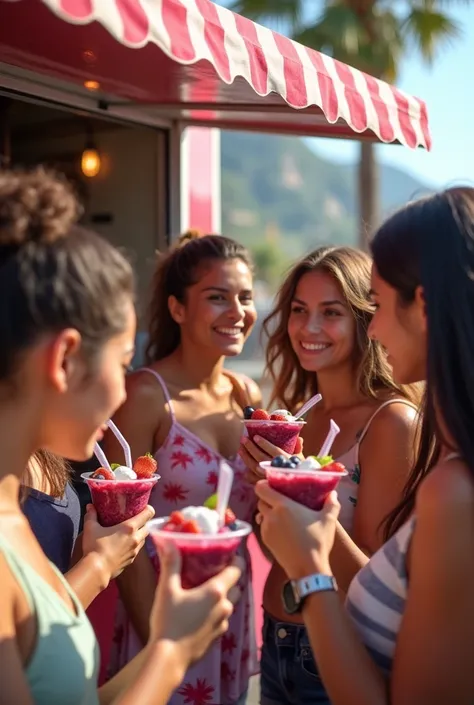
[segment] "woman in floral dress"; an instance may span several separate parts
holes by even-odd
[[[252,485],[245,478],[246,468],[238,453],[242,431],[242,409],[247,405],[259,405],[260,392],[253,382],[225,371],[223,366],[225,358],[239,354],[256,320],[256,312],[253,300],[251,264],[247,250],[226,237],[189,234],[158,262],[153,285],[146,366],[128,378],[128,399],[116,415],[115,421],[129,442],[134,458],[150,451],[158,462],[161,478],[150,499],[159,517],[189,505],[200,505],[215,492],[221,463],[227,461],[234,469],[234,482],[230,505],[238,519],[252,521],[256,501]],[[254,627],[250,563],[247,548],[242,546],[248,570],[241,580],[242,596],[230,621],[229,630],[204,658],[187,673],[182,685],[170,701],[171,705],[234,705],[245,702],[249,679],[258,669]],[[111,667],[112,674],[130,660],[147,641],[149,616],[157,578],[157,563],[151,544],[138,557],[134,567],[125,571],[118,581],[121,598],[117,616]],[[112,437],[105,437],[105,449],[110,460],[121,461],[121,451]]]
[[[367,255],[351,248],[324,247],[315,251],[296,264],[281,287],[275,307],[265,324],[270,333],[267,355],[268,367],[274,381],[273,398],[279,407],[295,410],[319,390],[324,400],[310,411],[302,434],[305,455],[317,454],[329,429],[329,420],[334,419],[341,429],[333,447],[333,456],[345,465],[349,473],[337,486],[341,506],[338,535],[331,557],[331,565],[341,590],[345,592],[353,575],[354,553],[360,549],[370,556],[383,544],[382,522],[398,503],[411,466],[419,389],[403,388],[394,383],[382,348],[368,336],[368,327],[374,311],[369,299],[371,262]],[[287,576],[277,563],[273,563],[264,591],[265,614],[261,670],[261,705],[328,705],[329,701],[318,673],[301,615],[291,617],[282,610],[281,592]],[[264,442],[257,446],[245,438],[241,452],[255,482],[261,477],[257,463],[279,453],[278,449]]]

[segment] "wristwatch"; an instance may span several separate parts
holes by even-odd
[[[298,580],[290,580],[285,583],[283,587],[282,594],[283,607],[288,614],[295,614],[301,611],[305,599],[311,594],[324,591],[337,591],[338,587],[335,578],[332,576],[320,574],[314,574]]]

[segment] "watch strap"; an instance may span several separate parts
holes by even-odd
[[[337,591],[338,589],[337,582],[333,576],[321,574],[313,574],[301,579],[291,581],[296,600],[300,603],[308,596],[315,593],[325,591]]]

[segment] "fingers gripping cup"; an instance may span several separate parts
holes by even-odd
[[[209,515],[218,513],[205,507],[189,507],[179,512],[174,512],[171,516],[155,519],[149,522],[150,537],[158,550],[167,542],[172,541],[180,552],[182,561],[181,572],[182,587],[186,589],[197,587],[220,572],[231,563],[240,545],[243,538],[250,534],[251,530],[250,524],[237,520],[233,522],[232,527],[224,527],[219,530],[217,521],[209,520]]]
[[[285,452],[291,454],[295,451],[297,440],[300,433],[306,422],[296,419],[287,412],[282,411],[278,411],[271,414],[262,409],[254,410],[252,408],[250,418],[244,418],[244,424],[248,435],[251,440],[256,436],[260,436]]]
[[[123,447],[127,466],[110,465],[100,446],[96,444],[94,453],[103,466],[92,473],[84,473],[80,476],[88,485],[91,495],[92,502],[97,512],[99,522],[103,526],[114,526],[135,516],[145,509],[149,502],[151,490],[161,477],[156,473],[157,464],[153,457],[148,454],[137,459],[132,466],[130,447],[115,425],[109,420],[108,425]]]

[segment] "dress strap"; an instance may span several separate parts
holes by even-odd
[[[168,405],[169,410],[171,418],[173,423],[176,421],[175,414],[172,402],[166,384],[163,379],[159,373],[152,369],[147,367],[143,367],[136,371],[141,372],[146,372],[154,376],[158,382],[162,390],[165,400]]]
[[[418,411],[418,407],[413,403],[406,399],[400,398],[393,398],[395,399],[390,399],[381,404],[374,412],[367,422],[359,436],[358,443],[359,446],[367,433],[374,418],[378,415],[381,410],[392,404],[396,403],[400,403],[410,407],[416,411]]]

